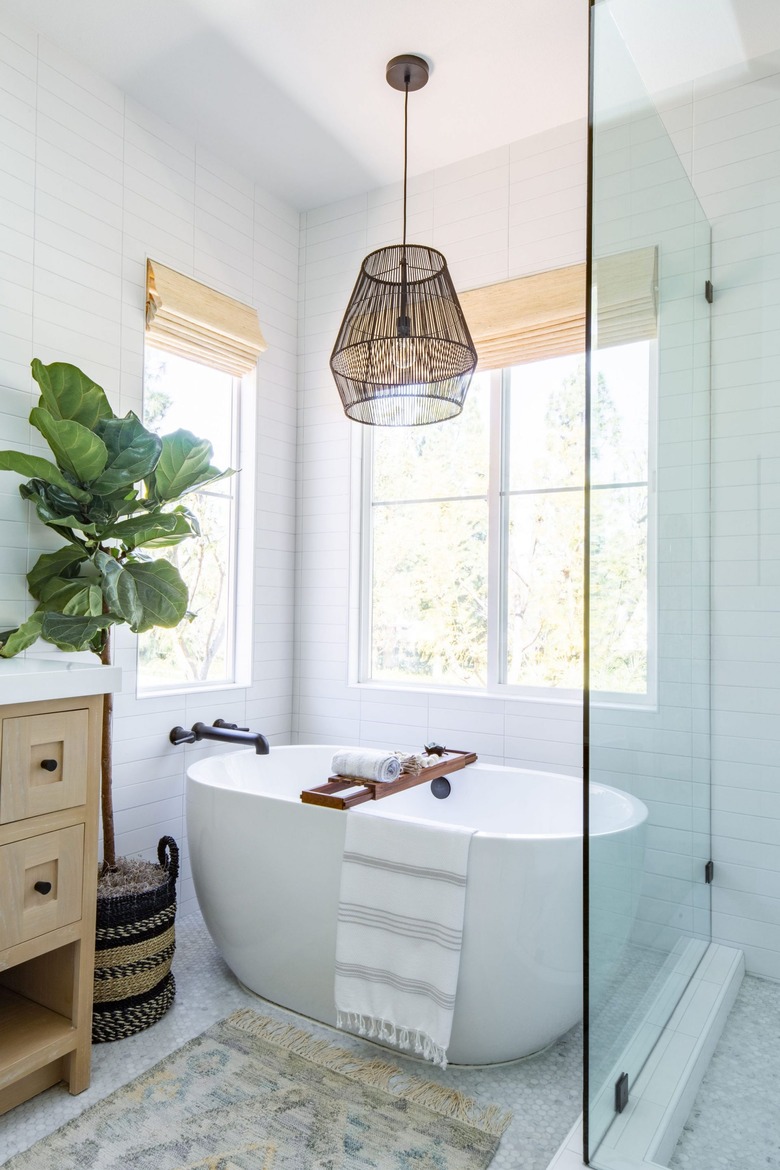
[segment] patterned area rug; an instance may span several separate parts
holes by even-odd
[[[511,1117],[494,1106],[483,1106],[453,1090],[405,1073],[381,1059],[365,1059],[299,1029],[243,1009],[205,1031],[144,1074],[5,1164],[3,1170],[478,1170],[489,1165]]]

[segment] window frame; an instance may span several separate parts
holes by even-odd
[[[231,380],[233,424],[231,438],[231,465],[238,470],[234,479],[230,553],[234,579],[228,589],[228,629],[227,642],[232,663],[232,678],[212,681],[180,681],[166,685],[143,687],[141,683],[140,655],[141,647],[140,637],[136,638],[136,697],[140,699],[243,689],[251,685],[254,635],[253,630],[254,554],[257,372],[256,368],[245,375],[226,374]],[[145,375],[148,347],[178,359],[194,361],[145,338],[143,364]],[[208,368],[223,373],[218,367],[202,362]]]
[[[369,690],[447,694],[571,705],[582,703],[582,689],[511,684],[506,681],[508,624],[506,620],[508,542],[505,538],[508,505],[512,497],[502,478],[508,466],[509,427],[506,423],[505,401],[510,387],[511,367],[484,371],[490,377],[490,445],[488,469],[487,681],[486,687],[371,678],[372,587],[373,569],[372,507],[374,428],[364,427],[353,446],[353,538],[351,544],[351,577],[349,686]],[[656,710],[658,701],[658,632],[657,609],[658,569],[657,540],[657,489],[658,339],[648,339],[648,396],[647,637],[647,690],[641,693],[591,691],[591,700],[600,707]],[[569,489],[582,492],[584,509],[584,481],[581,487]]]

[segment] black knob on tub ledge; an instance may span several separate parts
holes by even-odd
[[[52,883],[50,882],[41,880],[36,882],[34,885],[34,889],[41,894],[44,895],[48,894],[52,888]]]
[[[451,791],[451,784],[447,777],[442,776],[433,779],[431,782],[431,793],[438,799],[444,799],[450,795]]]
[[[57,761],[53,759],[43,759],[40,764],[41,768],[50,772],[53,772],[57,769],[58,765]]]

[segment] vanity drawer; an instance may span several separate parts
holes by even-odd
[[[76,825],[55,832],[44,834],[0,847],[0,951],[81,919],[82,902],[84,826]]]
[[[0,756],[0,823],[6,823],[84,804],[86,800],[87,770],[88,710],[72,710],[2,719],[2,750]]]

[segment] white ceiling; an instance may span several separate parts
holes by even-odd
[[[780,49],[780,0],[610,0],[608,6],[647,91],[651,96],[662,95],[694,81],[712,77],[724,71],[740,71],[748,81],[750,74],[749,62]]]
[[[384,82],[384,66],[390,57],[406,51],[426,56],[433,69],[428,87],[410,97],[410,170],[413,174],[445,165],[583,116],[587,108],[587,0],[0,0],[1,11],[33,27],[162,117],[296,208],[319,206],[399,179],[401,171],[403,97]],[[780,48],[780,0],[610,0],[603,8],[612,12],[645,86],[652,94]]]
[[[585,115],[587,99],[587,0],[327,0],[0,0],[0,10],[32,26],[161,116],[299,209],[319,205],[397,180],[401,174],[403,97],[384,82],[385,63],[394,55],[410,51],[425,56],[433,67],[428,88],[410,97],[410,172],[415,173],[450,163]]]

